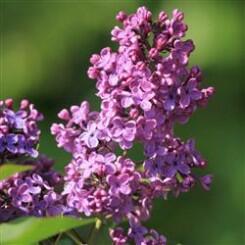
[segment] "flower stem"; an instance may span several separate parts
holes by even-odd
[[[54,245],[58,245],[61,237],[62,237],[62,233],[59,233],[54,243]]]
[[[88,245],[92,245],[96,234],[100,229],[102,225],[102,223],[101,219],[98,218],[97,217],[93,228],[92,229],[91,233],[90,233],[88,241]]]
[[[65,233],[68,237],[72,239],[76,245],[80,245],[85,244],[71,231],[66,231]]]

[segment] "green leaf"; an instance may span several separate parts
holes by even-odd
[[[58,233],[78,227],[83,226],[95,222],[95,219],[92,218],[88,219],[75,218],[66,216],[60,216],[56,217],[49,217],[41,218],[33,217],[21,218],[11,222],[2,224],[0,226],[0,245],[17,244],[29,244],[37,242],[48,238]]]
[[[16,173],[17,173],[29,170],[33,168],[33,166],[29,165],[18,165],[10,163],[6,163],[8,164],[3,164],[0,168],[0,181],[5,179],[15,174]]]

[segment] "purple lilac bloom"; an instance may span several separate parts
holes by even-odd
[[[209,189],[210,191],[210,186],[212,182],[213,176],[211,175],[204,175],[206,176],[202,176],[200,179],[201,184],[204,189],[208,191]]]
[[[134,241],[136,245],[166,245],[167,243],[167,242],[166,238],[162,235],[158,234],[155,230],[151,230],[149,231],[144,227],[133,227],[129,232],[129,237],[131,237]],[[143,234],[142,232],[143,230]]]
[[[31,104],[26,100],[22,100],[18,110],[14,112],[13,105],[13,99],[8,99],[4,101],[0,99],[0,154],[1,158],[6,160],[16,158],[20,156],[26,156],[37,157],[38,153],[36,149],[38,144],[40,135],[40,131],[37,126],[37,123],[42,120],[43,116],[36,110],[33,104]]]
[[[22,216],[32,215],[37,216],[52,216],[66,213],[68,209],[65,207],[64,198],[60,194],[55,191],[55,186],[62,183],[61,175],[52,169],[53,161],[42,155],[40,157],[34,160],[21,160],[16,163],[23,165],[33,165],[34,169],[21,173],[17,174],[7,179],[0,182],[0,191],[1,195],[0,200],[0,222],[7,221]]]
[[[128,238],[126,234],[124,232],[122,228],[118,227],[114,229],[111,229],[109,233],[111,238],[114,245],[125,245],[127,242]]]
[[[201,88],[202,74],[198,66],[188,67],[189,58],[195,47],[192,40],[183,40],[188,27],[184,22],[184,14],[178,10],[174,10],[171,17],[162,11],[155,22],[152,18],[152,13],[145,7],[139,7],[135,13],[128,15],[121,10],[115,18],[121,23],[121,27],[117,26],[111,31],[112,41],[118,42],[118,47],[115,51],[108,47],[102,49],[99,54],[93,54],[90,59],[91,65],[88,70],[89,78],[96,80],[97,95],[101,100],[100,111],[95,112],[90,110],[88,102],[84,102],[79,106],[72,106],[68,109],[63,109],[58,115],[65,123],[53,124],[51,131],[60,147],[71,153],[72,159],[66,168],[64,196],[66,200],[68,207],[88,216],[110,217],[117,224],[127,219],[129,225],[129,229],[127,234],[119,227],[109,232],[114,244],[125,244],[129,241],[142,245],[166,245],[165,237],[143,226],[142,222],[149,219],[154,199],[161,197],[166,198],[170,192],[177,196],[181,193],[189,191],[195,184],[199,180],[204,189],[209,189],[212,177],[208,175],[199,178],[193,173],[193,168],[202,168],[206,166],[206,162],[195,148],[194,140],[188,140],[184,142],[174,134],[174,127],[176,123],[185,124],[198,107],[205,106],[214,92],[213,87]],[[134,147],[136,142],[145,148],[140,163],[133,162],[127,155],[128,150]],[[118,147],[123,150],[123,154],[116,156],[115,151]]]
[[[95,122],[91,121],[90,121],[87,126],[86,131],[80,135],[80,140],[84,141],[89,148],[96,148],[98,146],[99,142],[99,140],[97,134],[97,126]]]
[[[26,100],[22,100],[18,110],[14,112],[12,99],[0,100],[0,166],[10,161],[20,165],[29,165],[34,166],[32,170],[27,171],[13,175],[7,179],[0,181],[0,222],[7,221],[22,216],[32,215],[39,216],[51,216],[65,213],[67,210],[64,205],[64,200],[63,196],[56,192],[55,187],[63,182],[60,175],[52,169],[53,161],[42,155],[38,157],[37,147],[39,142],[40,132],[37,123],[44,117]]]

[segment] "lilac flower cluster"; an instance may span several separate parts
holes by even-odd
[[[120,226],[109,232],[115,245],[126,244],[131,240],[140,245],[146,244],[150,245],[166,244],[166,239],[153,230],[148,230],[141,223],[149,218],[153,201],[157,197],[166,197],[170,191],[177,196],[182,192],[187,192],[199,180],[204,188],[208,190],[212,177],[208,175],[198,178],[191,169],[206,167],[206,162],[195,148],[194,140],[183,141],[174,135],[174,123],[186,123],[192,114],[198,107],[206,105],[209,98],[215,90],[211,87],[204,89],[200,87],[201,79],[201,70],[197,67],[188,68],[188,61],[190,54],[194,49],[194,43],[190,40],[182,40],[188,28],[183,21],[183,13],[174,9],[171,20],[164,11],[159,14],[157,21],[153,22],[151,12],[144,7],[140,7],[135,14],[128,15],[123,12],[119,12],[116,18],[122,23],[122,28],[116,27],[112,30],[112,40],[119,44],[118,50],[114,52],[109,48],[105,48],[98,54],[93,54],[90,60],[92,64],[88,71],[88,76],[92,79],[96,79],[97,94],[101,100],[101,111],[95,112],[90,110],[88,102],[82,102],[80,106],[72,106],[69,110],[63,109],[58,115],[65,123],[53,124],[51,131],[55,136],[59,146],[72,154],[73,158],[66,168],[65,187],[63,194],[66,198],[68,207],[88,216],[92,215],[112,219],[118,224],[126,219],[130,226],[126,234]],[[144,147],[144,158],[141,163],[136,163],[127,157],[127,150],[133,148],[135,142],[141,143]],[[114,153],[119,146],[123,151],[123,155],[118,156]]]
[[[52,216],[64,213],[66,209],[63,203],[62,196],[56,191],[54,187],[62,183],[62,178],[57,172],[52,169],[53,161],[42,155],[38,159],[21,161],[17,164],[28,165],[33,165],[33,170],[28,171],[16,174],[6,180],[0,181],[0,222],[7,221],[18,217],[30,215],[35,216]]]
[[[63,197],[55,191],[55,186],[62,183],[62,178],[57,172],[52,169],[53,161],[42,155],[36,159],[38,155],[37,146],[39,142],[40,131],[36,123],[41,120],[43,116],[26,100],[22,100],[19,110],[16,113],[13,109],[13,99],[8,99],[4,101],[0,100],[0,171],[3,164],[10,162],[21,165],[29,165],[33,167],[33,169],[22,173],[18,173],[5,180],[0,181],[0,222],[7,221],[22,216],[30,215],[41,216],[47,216],[60,214],[65,212],[65,207],[63,204]]]
[[[16,113],[13,109],[13,99],[8,99],[4,101],[0,99],[0,158],[3,160],[14,158],[21,156],[28,155],[32,157],[38,157],[38,152],[36,148],[39,141],[40,131],[37,126],[37,122],[43,119],[42,114],[38,112],[35,108],[33,104],[31,104],[26,100],[22,100],[19,109]],[[5,159],[3,159],[4,155]]]
[[[126,244],[129,240],[129,238],[133,238],[135,240],[141,242],[138,244],[147,245],[165,245],[166,243],[166,239],[164,236],[160,235],[154,230],[153,229],[149,230],[145,227],[139,226],[134,225],[133,228],[129,228],[129,235],[126,235],[123,230],[123,229],[119,227],[114,229],[110,229],[110,236],[113,242],[113,244],[121,245]]]

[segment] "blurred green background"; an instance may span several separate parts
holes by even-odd
[[[48,1],[23,1],[1,0],[1,71],[0,98],[12,97],[17,100],[28,97],[45,115],[46,119],[41,125],[43,132],[41,144],[41,150],[56,159],[56,168],[62,170],[63,166],[68,162],[70,157],[61,150],[56,148],[54,140],[49,133],[50,124],[57,120],[56,115],[61,108],[68,107],[72,104],[79,104],[82,100],[87,99],[97,108],[98,100],[94,99],[95,87],[95,82],[88,80],[86,72],[90,55],[99,51],[103,47],[112,45],[110,38],[110,31],[116,23],[114,16],[120,9],[129,13],[134,12],[138,6],[145,5],[149,7],[156,16],[161,9],[171,13],[172,9],[177,8],[185,12],[186,20],[189,27],[188,36],[193,39],[196,45],[196,49],[191,58],[191,64],[199,64],[203,70],[204,76],[203,86],[214,85],[217,92],[210,102],[208,108],[197,111],[187,125],[177,126],[176,131],[183,138],[195,137],[198,148],[209,162],[208,171],[215,175],[211,192],[205,192],[198,187],[194,191],[181,195],[179,199],[171,198],[166,201],[157,201],[149,225],[157,229],[168,237],[169,244],[198,245],[240,245],[245,244],[245,218],[244,214],[245,204],[245,190],[244,107],[245,103],[244,70],[244,1],[213,0],[193,1],[85,1],[52,0]]]

